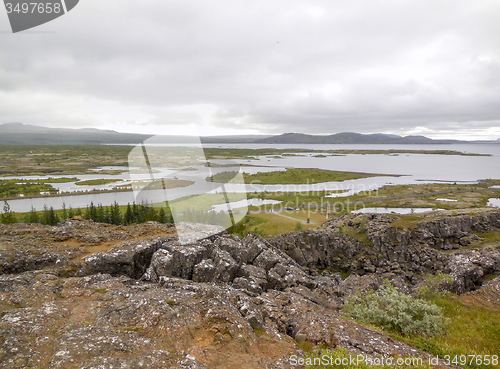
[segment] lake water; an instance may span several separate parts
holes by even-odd
[[[284,170],[291,167],[302,168],[316,168],[329,170],[373,173],[391,175],[339,182],[297,185],[261,185],[257,184],[239,185],[226,185],[225,191],[234,192],[288,191],[293,192],[318,191],[345,191],[330,195],[331,198],[348,196],[356,192],[373,190],[386,185],[432,183],[438,182],[463,183],[474,183],[482,179],[500,179],[500,144],[417,145],[300,145],[212,144],[203,147],[251,148],[269,148],[285,149],[300,148],[318,150],[336,150],[340,149],[355,150],[366,149],[383,150],[395,149],[408,150],[453,150],[468,153],[489,154],[493,156],[472,156],[409,154],[381,154],[369,155],[349,154],[342,156],[315,157],[316,153],[280,157],[259,157],[254,160],[232,160],[240,164],[251,164],[253,167],[211,168],[213,174],[224,171],[239,170],[249,173],[264,171]],[[83,194],[45,198],[23,199],[8,201],[13,211],[20,212],[29,211],[32,206],[40,211],[45,205],[60,209],[64,204],[68,207],[86,207],[91,201],[108,205],[116,201],[121,205],[144,200],[155,202],[165,200],[165,193],[161,190],[152,190],[139,193],[129,192],[93,194]],[[215,191],[214,184],[208,184],[199,173],[207,170],[200,165],[195,167],[196,171],[176,171],[166,168],[152,168],[160,172],[155,174],[155,178],[170,178],[174,175],[180,179],[193,180],[193,186],[169,190],[169,199]],[[131,183],[127,167],[105,168],[106,169],[124,169],[124,173],[117,175],[104,175],[96,174],[74,176],[82,180],[102,178],[117,179],[123,181],[99,186],[77,186],[74,182],[54,184],[54,187],[67,192],[96,189],[109,189],[122,184]],[[147,174],[134,174],[134,180],[150,178]],[[9,178],[27,179],[48,178],[37,176]],[[68,177],[53,175],[50,177]]]
[[[488,157],[478,156],[432,155],[425,154],[367,155],[350,154],[343,156],[329,156],[325,158],[314,158],[315,154],[304,156],[286,156],[280,159],[269,157],[262,157],[257,161],[252,160],[251,163],[270,166],[287,167],[316,168],[340,171],[350,171],[410,176],[415,180],[449,181],[453,182],[472,181],[490,178],[500,179],[500,144],[490,144],[478,145],[472,144],[470,145],[325,145],[293,145],[293,147],[300,148],[323,150],[348,149],[369,149],[380,150],[395,149],[418,150],[454,150],[469,153],[488,154],[493,155]],[[292,145],[274,145],[275,148],[292,148]],[[246,145],[254,149],[256,145]]]

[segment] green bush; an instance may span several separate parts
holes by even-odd
[[[450,275],[439,273],[435,275],[428,275],[423,284],[417,291],[417,296],[426,299],[430,299],[436,296],[444,295],[447,291],[447,287],[453,283],[453,279]]]
[[[379,290],[369,293],[364,296],[353,296],[346,299],[342,309],[343,312],[348,314],[355,319],[365,323],[369,323],[384,328],[398,332],[404,335],[415,334],[420,334],[424,336],[430,336],[442,333],[446,322],[440,308],[433,303],[407,295],[398,291],[394,286],[381,286]]]

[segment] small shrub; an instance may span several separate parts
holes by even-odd
[[[435,296],[442,295],[446,291],[447,287],[453,283],[453,279],[450,275],[439,273],[435,275],[428,275],[423,285],[418,289],[417,294],[420,298],[430,299]]]
[[[445,319],[439,307],[433,303],[404,294],[398,291],[395,287],[386,285],[380,287],[377,291],[369,293],[364,296],[353,296],[346,299],[341,311],[348,314],[352,317],[362,322],[373,324],[377,326],[395,331],[404,335],[415,334],[419,334],[425,336],[430,336],[442,333],[445,325]]]

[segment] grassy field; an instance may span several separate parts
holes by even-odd
[[[306,347],[301,349],[306,352],[304,360],[305,368],[310,369],[371,369],[375,368],[380,369],[430,369],[434,368],[423,360],[421,365],[419,364],[418,358],[411,362],[416,365],[397,365],[397,358],[392,358],[393,365],[381,364],[382,361],[378,362],[376,366],[364,361],[357,362],[356,355],[349,352],[339,346],[332,350],[314,351],[310,350]],[[385,358],[384,363],[387,363],[387,358]],[[334,364],[338,361],[339,365]],[[325,364],[327,363],[334,363],[332,364]]]
[[[289,168],[284,171],[260,172],[252,174],[243,173],[244,182],[248,184],[310,184],[337,181],[343,181],[370,177],[381,176],[381,174],[358,173],[352,172],[343,172],[324,170],[312,169]],[[207,177],[207,181],[214,182],[229,182],[238,173],[233,171],[228,171],[226,172],[221,172],[211,177]]]
[[[453,357],[463,355],[500,355],[500,312],[497,308],[481,306],[475,304],[467,301],[467,295],[458,296],[450,294],[443,296],[436,296],[431,298],[431,301],[443,308],[443,313],[449,320],[446,331],[443,335],[431,337],[415,336],[406,337],[396,333],[390,333],[391,336],[442,358],[446,355]],[[500,368],[500,365],[479,365],[473,362],[471,366],[468,362],[463,368]]]
[[[386,186],[377,190],[365,191],[346,197],[331,198],[327,196],[343,190],[336,191],[280,192],[253,192],[248,194],[249,198],[271,199],[282,201],[283,205],[276,205],[275,209],[282,207],[311,207],[311,209],[324,208],[328,201],[332,212],[335,204],[337,212],[342,213],[341,209],[347,210],[347,202],[351,211],[356,207],[361,208],[363,204],[367,207],[396,207],[413,208],[420,207],[440,208],[448,210],[485,207],[489,198],[500,197],[500,188],[487,188],[492,185],[500,183],[499,179],[488,183],[467,185],[457,184],[424,184],[408,185]],[[436,198],[448,198],[458,200],[455,202],[437,201]]]
[[[37,196],[41,193],[47,193],[54,194],[58,192],[50,183],[60,183],[77,181],[77,178],[47,178],[49,179],[29,180],[20,180],[16,179],[6,180],[0,180],[0,200],[10,198],[15,198],[21,195],[26,197],[33,196]]]
[[[86,186],[103,185],[111,183],[119,182],[122,180],[118,179],[94,179],[90,180],[85,180],[74,183],[79,186]]]
[[[444,316],[448,318],[448,323],[444,333],[436,336],[429,337],[418,335],[405,336],[391,331],[385,331],[389,336],[437,356],[442,360],[446,360],[448,354],[450,362],[464,368],[484,369],[489,368],[500,368],[499,362],[500,350],[500,312],[497,308],[481,306],[467,301],[467,295],[458,296],[450,294],[431,296],[430,301],[441,307]],[[339,365],[314,365],[311,361],[311,365],[307,365],[306,369],[339,368],[374,368],[363,363],[359,366]],[[323,350],[320,354],[338,358],[349,357],[349,353],[340,348],[333,350]],[[306,353],[305,357],[312,359],[319,357],[319,353],[314,351],[309,347],[302,347]],[[484,360],[485,355],[489,355],[490,364],[488,365],[481,361],[476,362],[475,358]],[[406,368],[406,366],[376,366],[380,368]],[[429,368],[424,361],[423,366],[413,366],[413,368]],[[491,363],[494,354],[497,359],[496,364]],[[377,331],[378,327],[367,325]]]
[[[298,211],[292,210],[294,211],[269,212],[257,213],[250,213],[252,218],[261,219],[260,223],[248,227],[247,231],[255,233],[259,233],[265,236],[277,235],[283,233],[314,228],[318,226],[327,220],[324,214],[314,213],[308,214],[308,212],[303,210]],[[306,222],[308,217],[309,217],[311,224],[305,224],[302,222]]]
[[[428,184],[385,186],[369,194],[362,194],[350,196],[348,201],[362,201],[371,200],[365,204],[371,207],[423,207],[440,208],[448,210],[459,209],[484,207],[490,197],[500,197],[500,189],[487,188],[492,185],[500,183],[498,180],[491,180],[487,183],[477,184]],[[439,198],[444,198],[456,200],[452,202],[436,200]]]
[[[90,170],[103,166],[126,166],[128,154],[133,147],[127,146],[116,146],[82,145],[66,146],[62,145],[40,146],[24,146],[20,145],[12,146],[6,146],[2,145],[0,148],[0,175],[6,176],[11,175],[39,175],[62,174],[94,174],[97,172]],[[101,172],[98,173],[108,174],[108,172]]]
[[[427,196],[411,198],[405,198],[405,192],[400,193],[401,198],[385,200],[381,200],[387,195],[381,195],[377,196],[371,195],[356,195],[348,197],[333,198],[325,197],[329,192],[266,192],[252,193],[248,194],[249,198],[253,197],[281,201],[281,204],[273,205],[266,205],[261,207],[262,209],[269,210],[273,209],[277,211],[287,207],[305,209],[309,209],[313,213],[320,213],[325,214],[327,203],[329,204],[329,213],[339,216],[353,210],[365,207],[392,207],[415,208],[425,207],[436,208],[441,208],[447,210],[453,210],[473,208],[484,208],[489,198],[494,197],[500,197],[500,190],[493,190],[485,192],[464,193],[459,196],[461,200],[451,203],[436,201]],[[470,201],[472,197],[475,201]]]

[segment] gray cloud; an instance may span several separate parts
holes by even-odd
[[[500,38],[500,4],[495,1],[472,2],[468,1],[353,1],[342,3],[327,1],[155,1],[85,0],[65,16],[35,29],[54,33],[0,33],[0,116],[3,122],[14,121],[58,127],[109,127],[152,132],[168,126],[182,132],[182,125],[197,124],[216,134],[244,132],[279,133],[284,132],[331,133],[343,131],[404,133],[424,131],[433,136],[449,130],[479,138],[500,133]],[[0,30],[9,30],[7,15],[0,11]]]

